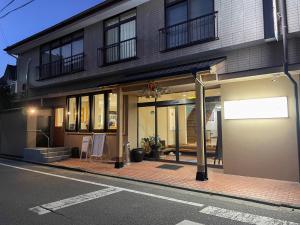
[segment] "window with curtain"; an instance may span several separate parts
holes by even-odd
[[[105,128],[105,122],[104,124],[105,118],[105,109],[104,94],[96,94],[98,95],[93,95],[93,129],[96,130],[104,130]]]
[[[114,132],[117,128],[117,94],[106,91],[105,92],[95,93],[83,95],[76,96],[72,96],[67,98],[66,114],[67,114],[66,127],[66,131],[73,131],[92,132],[90,131],[99,132]]]
[[[77,102],[76,97],[72,97],[67,99],[67,124],[66,126],[67,130],[72,131],[76,131],[77,115]]]
[[[109,130],[113,130],[117,129],[117,94],[113,93],[109,93],[108,100],[108,128]]]
[[[89,96],[84,96],[80,97],[80,130],[88,131],[89,129],[90,115],[90,111]]]
[[[197,41],[204,40],[209,38],[214,37],[215,33],[215,26],[214,28],[215,20],[214,15],[209,15],[214,12],[214,0],[166,0],[166,30],[167,48],[172,48],[188,44]]]
[[[104,24],[105,39],[104,48],[104,59],[106,64],[107,64],[123,60],[132,58],[136,56],[136,9],[132,10],[112,18],[105,21]]]
[[[64,108],[56,108],[55,111],[55,127],[61,127],[63,126],[64,116]]]

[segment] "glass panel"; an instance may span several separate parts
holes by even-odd
[[[106,46],[108,46],[119,42],[119,28],[117,27],[110,29],[106,31]]]
[[[103,130],[104,128],[104,120],[105,116],[104,103],[104,94],[93,95],[94,110],[93,117],[93,129],[98,130]]]
[[[220,115],[221,106],[220,102],[216,101],[217,102],[206,102],[206,137],[207,159],[208,164],[213,164],[222,165],[222,149],[217,147],[217,143],[219,136],[218,130],[218,126],[221,126],[221,118],[220,120],[218,119],[222,117]],[[219,116],[217,115],[220,114]]]
[[[72,54],[73,56],[79,54],[83,53],[83,39],[79,39],[72,42]]]
[[[64,108],[56,108],[55,111],[55,127],[63,127],[63,123],[64,117],[63,119],[64,115]]]
[[[139,138],[138,143],[139,147],[144,148],[147,155],[151,157],[151,147],[150,140],[153,140],[155,136],[155,108],[154,106],[152,107],[142,107],[138,108],[138,136]]]
[[[187,21],[188,17],[187,12],[187,2],[183,2],[178,4],[171,6],[167,8],[166,13],[167,26],[172,26],[172,27],[167,28],[166,34],[167,36],[167,48],[170,48],[180,46],[185,44],[188,42],[187,35],[187,23],[183,23],[175,26],[173,26],[172,25]]]
[[[80,130],[89,130],[89,121],[90,113],[89,100],[89,96],[83,96],[79,99],[81,100],[80,109]]]
[[[59,46],[58,48],[52,49],[51,52],[51,70],[52,76],[55,76],[60,74],[61,57],[61,54]]]
[[[63,45],[61,49],[62,53],[63,62],[62,63],[62,72],[65,73],[71,72],[71,67],[72,59],[70,58],[71,56],[72,50],[72,46],[70,42],[69,44]]]
[[[158,99],[157,97],[157,101],[161,101],[176,100],[185,99],[189,99],[191,100],[196,98],[195,93],[195,91],[191,91],[187,92],[173,93],[161,95]],[[154,99],[153,100],[154,102]]]
[[[195,105],[180,105],[182,106],[178,106],[178,118],[179,140],[179,160],[185,162],[191,162],[196,163],[197,161],[197,137],[196,112]]]
[[[158,137],[161,143],[161,147],[159,151],[160,160],[161,159],[168,160],[172,160],[176,161],[176,108],[172,106],[170,107],[161,107],[157,108],[157,127]]]
[[[215,15],[206,15],[208,14],[213,13],[214,9],[214,4],[212,0],[191,0],[190,5],[190,10],[191,12],[190,17],[191,19],[199,17],[205,15],[207,16],[202,17],[195,20],[191,21],[190,26],[190,31],[191,41],[195,41],[204,40],[210,38],[214,38],[215,34]]]
[[[120,60],[119,59],[119,44],[118,46],[119,38],[119,27],[116,27],[107,31],[106,32],[106,48],[107,46],[105,53],[106,51],[106,63],[109,63]]]
[[[107,27],[117,24],[119,22],[119,18],[117,17],[110,19],[105,22],[105,27]]]
[[[128,22],[121,25],[120,28],[120,38],[121,40],[119,41],[129,40],[127,39],[135,38],[136,36],[136,21],[134,20],[129,22]]]
[[[120,17],[120,21],[123,21],[136,16],[136,10],[134,10],[136,9],[132,10],[121,15]]]
[[[54,62],[60,60],[61,58],[60,48],[58,47],[59,48],[52,49],[51,52],[51,62]]]
[[[213,12],[214,10],[214,4],[213,0],[190,0],[190,19],[191,19],[208,14]]]
[[[135,39],[131,39],[136,37],[136,21],[134,20],[127,23],[121,25],[120,30],[120,37],[121,41],[120,48],[120,59],[124,59],[129,58],[136,56],[136,43]],[[124,41],[127,40],[129,41]]]
[[[48,50],[44,50],[46,51],[42,51],[41,57],[43,58],[41,60],[42,64],[48,64],[50,61],[50,51]]]
[[[113,93],[109,93],[108,103],[109,107],[108,112],[108,129],[117,129],[117,94]]]
[[[72,67],[72,71],[79,71],[83,69],[84,63],[84,58],[80,55],[78,54],[82,54],[84,52],[83,45],[83,39],[79,39],[72,42],[72,57],[71,61]]]
[[[188,16],[187,15],[187,2],[181,2],[183,3],[176,4],[167,8],[166,11],[167,26],[169,26],[180,23],[186,21],[187,21]]]
[[[69,98],[68,101],[68,113],[67,111],[68,120],[67,129],[71,131],[75,131],[76,129],[76,122],[77,112],[76,99],[75,97],[73,98]]]
[[[44,50],[46,51],[42,51],[41,56],[41,63],[42,65],[40,67],[40,74],[41,72],[40,77],[42,78],[46,77],[50,75],[50,50]]]

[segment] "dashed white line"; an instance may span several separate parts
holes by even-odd
[[[260,216],[252,214],[240,212],[232,210],[210,206],[208,206],[201,210],[200,213],[228,219],[245,223],[259,225],[300,225],[297,223],[291,222],[272,218],[268,217]]]
[[[202,224],[194,222],[187,220],[183,220],[183,221],[175,225],[205,225],[203,224]]]
[[[117,188],[108,188],[104,189],[89,193],[80,195],[74,197],[68,198],[54,202],[31,208],[29,210],[34,212],[38,214],[39,215],[43,215],[60,209],[72,206],[78,204],[96,199],[120,192],[121,190]]]

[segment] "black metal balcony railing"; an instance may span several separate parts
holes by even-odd
[[[136,37],[127,40],[100,48],[97,49],[98,60],[98,64],[99,66],[104,65],[106,65],[120,62],[132,59],[136,57],[137,55],[136,47],[137,43],[137,39]]]
[[[163,28],[159,30],[159,43],[160,51],[170,50],[191,45],[214,40],[218,38],[218,21],[217,17],[218,11],[205,15],[183,22],[167,27]]]
[[[54,77],[61,75],[73,73],[83,71],[84,69],[84,53],[81,53],[76,55],[58,60],[47,64],[40,65],[38,68],[38,80],[46,79]]]

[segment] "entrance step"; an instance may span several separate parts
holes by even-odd
[[[71,150],[67,148],[63,147],[58,147],[56,148],[25,148],[24,151],[24,159],[28,161],[37,162],[43,162],[43,163],[59,161],[69,158],[70,158],[71,154]]]
[[[70,158],[70,155],[58,155],[60,156],[55,156],[47,157],[43,158],[43,162],[46,163],[54,162],[59,161],[60,161]]]

